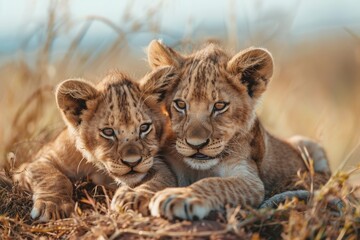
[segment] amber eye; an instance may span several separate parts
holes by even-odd
[[[220,101],[222,102],[216,102],[213,107],[213,111],[216,112],[220,113],[225,111],[227,108],[229,104],[228,102],[224,102]]]
[[[112,139],[113,139],[115,135],[115,131],[111,128],[104,128],[100,130],[100,135],[105,138]]]
[[[179,111],[184,111],[186,108],[186,103],[182,100],[181,100],[177,99],[179,100],[174,100],[174,104],[175,108]]]

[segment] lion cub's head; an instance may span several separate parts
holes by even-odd
[[[93,163],[101,170],[107,173],[111,176],[119,183],[125,183],[131,186],[138,184],[145,176],[153,164],[153,158],[158,150],[163,132],[163,117],[152,108],[152,103],[145,100],[152,98],[147,96],[145,91],[142,91],[142,87],[137,83],[120,73],[112,73],[105,77],[100,83],[95,86],[90,82],[84,80],[72,79],[64,81],[57,87],[56,94],[57,104],[70,131],[76,142],[76,147],[83,155],[86,160]],[[145,78],[159,77],[158,76],[162,71],[149,75]],[[148,88],[145,84],[144,88]]]
[[[232,153],[227,150],[228,142],[237,134],[247,135],[255,119],[255,105],[261,95],[264,91],[273,73],[273,60],[268,50],[257,48],[250,48],[240,52],[231,58],[218,47],[212,44],[188,56],[183,55],[157,41],[153,41],[150,45],[148,51],[149,63],[153,69],[170,65],[174,70],[176,75],[171,82],[166,77],[158,80],[159,87],[165,88],[167,92],[164,100],[167,105],[167,110],[171,118],[172,127],[177,135],[176,147],[178,152],[183,155],[186,163],[194,169],[208,169],[219,163],[225,155]]]

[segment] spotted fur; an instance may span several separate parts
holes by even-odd
[[[273,60],[271,55],[267,50],[259,48],[249,48],[231,57],[216,45],[210,44],[203,49],[188,56],[183,55],[157,41],[153,41],[149,47],[149,62],[153,69],[169,66],[173,69],[172,81],[162,78],[157,81],[159,85],[166,88],[166,94],[163,100],[171,120],[172,129],[176,135],[173,146],[179,154],[177,158],[168,158],[169,162],[177,176],[179,187],[166,189],[157,193],[151,201],[150,209],[153,216],[162,216],[172,219],[176,218],[187,219],[203,218],[208,215],[211,210],[222,210],[226,204],[257,207],[265,197],[278,192],[297,187],[295,183],[298,179],[297,172],[308,170],[296,145],[305,143],[302,138],[294,139],[289,143],[270,134],[263,128],[255,113],[256,106],[261,95],[265,91],[273,73]],[[321,169],[317,169],[315,180],[316,187],[326,182],[330,171],[326,158],[319,157],[326,161],[321,164]],[[309,140],[305,140],[306,144],[312,147],[311,155],[323,151],[320,146]]]
[[[68,216],[74,209],[72,180],[88,176],[96,183],[114,188],[121,187],[117,190],[111,206],[114,210],[126,206],[144,212],[153,193],[168,186],[174,186],[176,180],[170,170],[160,158],[158,154],[161,146],[166,140],[166,118],[154,104],[146,92],[151,86],[146,85],[141,86],[124,75],[118,72],[113,72],[108,75],[100,82],[96,86],[86,80],[72,79],[64,81],[57,87],[56,94],[57,105],[67,126],[55,140],[44,146],[33,160],[21,166],[13,178],[22,186],[33,193],[34,205],[30,216],[43,222]],[[158,77],[162,70],[144,78]],[[146,132],[142,132],[140,127],[144,124],[149,124],[142,127]]]

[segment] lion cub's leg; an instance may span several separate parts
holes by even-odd
[[[156,192],[161,190],[167,187],[174,187],[177,183],[175,175],[165,163],[158,160],[155,160],[153,167],[150,170],[148,174],[148,178],[144,180],[144,182],[136,187],[132,188],[128,186],[122,186],[116,191],[111,203],[111,209],[116,211],[130,209],[137,211],[143,215],[150,215],[149,208],[148,208],[150,200]]]
[[[314,162],[314,170],[317,172],[327,173],[331,173],[330,167],[328,161],[324,148],[318,143],[310,139],[303,136],[296,135],[288,139],[288,142],[292,144],[295,148],[301,151],[307,151],[311,159],[312,158]]]
[[[50,162],[44,158],[27,164],[24,164],[18,172],[14,174],[13,178],[15,182],[18,182],[20,186],[32,192],[33,194],[33,207],[31,212],[31,216],[33,219],[37,219],[42,222],[68,217],[74,208],[74,203],[72,199],[72,193],[73,189],[71,181],[64,175]]]
[[[223,210],[227,204],[234,206],[240,205],[243,206],[257,206],[263,201],[264,195],[264,185],[257,173],[256,167],[247,166],[242,169],[239,176],[227,177],[211,177],[205,178],[194,183],[188,187],[178,188],[168,188],[156,193],[154,197],[151,200],[149,206],[151,213],[154,216],[167,218],[171,220],[176,219],[185,219],[189,220],[202,219],[208,215],[213,210]]]

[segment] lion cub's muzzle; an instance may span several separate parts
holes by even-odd
[[[209,160],[214,158],[209,156],[208,156],[202,153],[200,153],[200,150],[207,146],[209,144],[210,140],[210,139],[203,140],[195,139],[197,140],[191,139],[185,139],[186,144],[191,148],[197,151],[197,152],[189,157],[200,160]]]
[[[126,184],[133,187],[139,183],[147,174],[149,170],[153,164],[153,157],[146,152],[140,144],[132,143],[128,143],[120,148],[118,154],[116,162],[113,160],[108,166],[108,170],[111,176],[118,182],[122,184]]]
[[[207,138],[206,140],[200,141],[195,144],[187,138],[183,139],[178,138],[176,142],[176,148],[179,153],[185,157],[183,159],[187,165],[194,169],[201,170],[206,170],[211,168],[218,164],[221,158],[221,155],[224,149],[225,142],[219,139],[215,139]]]
[[[138,146],[134,145],[125,145],[121,150],[121,163],[131,168],[133,168],[137,166],[142,160],[142,152],[140,148]]]
[[[187,157],[191,158],[195,160],[211,160],[217,158],[219,154],[221,154],[224,148],[223,149],[224,146],[223,141],[219,140],[204,139],[202,140],[197,139],[196,141],[186,138],[184,139],[177,139],[176,146],[178,152],[184,156]]]
[[[198,160],[209,160],[214,158],[215,156],[207,154],[206,150],[211,141],[210,137],[212,133],[210,126],[197,119],[191,119],[190,126],[186,129],[185,133],[185,137],[182,142],[181,147],[179,147],[180,151],[179,152],[184,155],[191,158]]]

